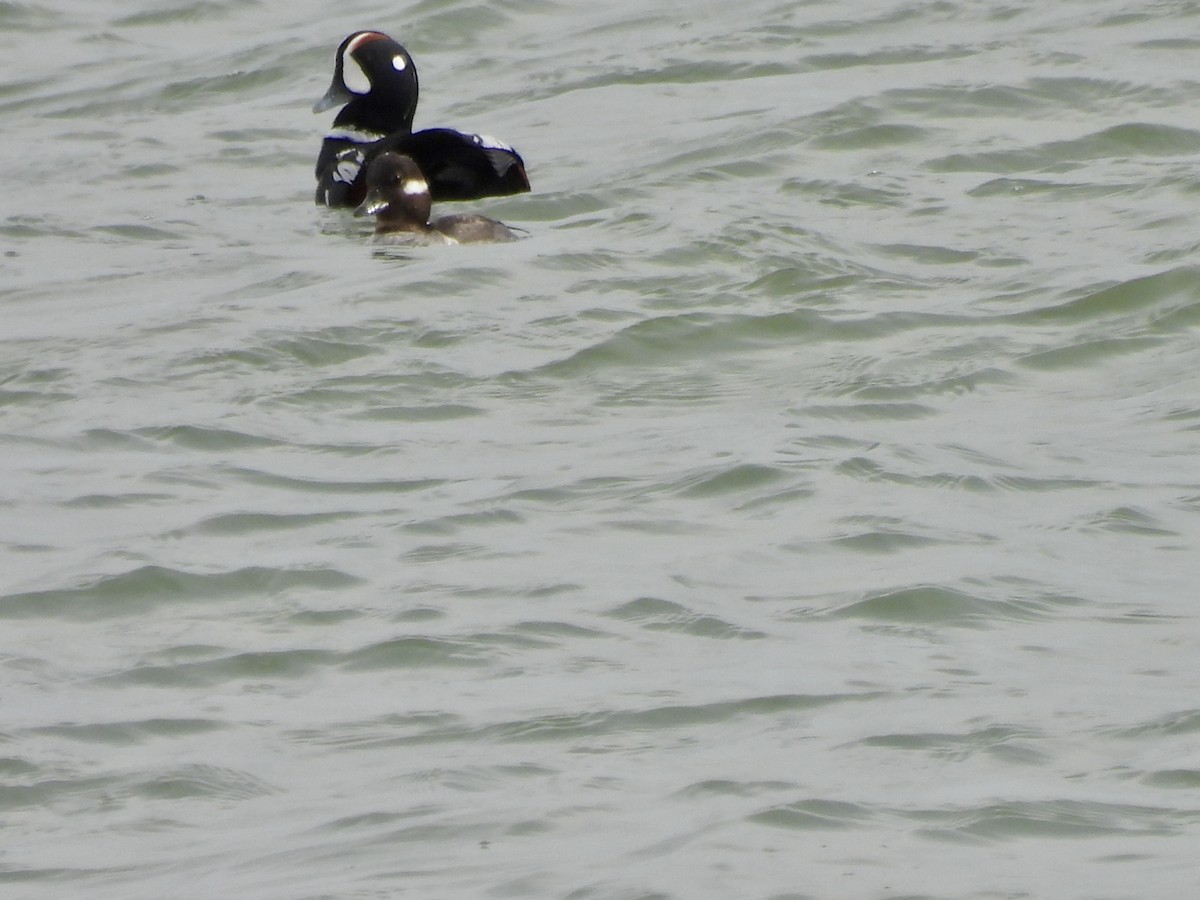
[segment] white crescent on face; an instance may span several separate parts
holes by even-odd
[[[356,95],[364,95],[370,92],[371,86],[370,79],[354,57],[350,53],[349,46],[342,59],[342,80],[347,89]]]
[[[362,32],[347,43],[341,57],[342,69],[342,79],[347,89],[356,94],[363,95],[369,93],[371,86],[370,79],[353,55],[357,49],[369,40],[378,39],[379,35],[373,32]]]

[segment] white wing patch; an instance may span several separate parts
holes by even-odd
[[[337,162],[332,177],[335,182],[351,184],[355,181],[362,167],[364,160],[364,156],[360,151],[353,149],[343,150],[336,158]]]
[[[512,147],[492,136],[479,134],[470,135],[475,144],[486,149],[493,149],[514,152]]]

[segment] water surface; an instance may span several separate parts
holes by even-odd
[[[0,3],[6,203],[0,218],[0,443],[0,883],[11,897],[209,898],[498,897],[572,898],[1129,898],[1190,896],[1200,819],[1200,631],[1197,627],[1200,262],[1195,3],[996,4],[979,2],[413,3],[64,2]],[[413,51],[424,88],[416,122],[498,134],[525,154],[535,192],[469,205],[532,232],[521,244],[379,252],[362,220],[311,205],[313,159],[328,116],[311,116],[342,36],[361,27],[385,28]]]

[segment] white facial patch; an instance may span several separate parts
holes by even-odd
[[[402,190],[404,194],[412,196],[424,194],[428,192],[428,185],[423,179],[415,178],[411,178],[404,181],[402,185]]]
[[[353,41],[343,55],[342,66],[342,80],[347,89],[355,94],[362,95],[369,93],[371,86],[370,80],[366,73],[359,64],[351,55],[351,49],[354,45]]]
[[[407,66],[407,61],[403,55],[398,54],[393,57],[392,63],[395,71],[404,71]]]

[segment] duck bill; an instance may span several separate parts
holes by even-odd
[[[370,190],[363,202],[354,210],[353,215],[357,217],[363,217],[377,214],[386,210],[389,204],[376,190]]]
[[[313,105],[313,113],[320,113],[332,108],[344,105],[352,100],[355,96],[346,88],[336,84],[331,84],[324,96]]]

